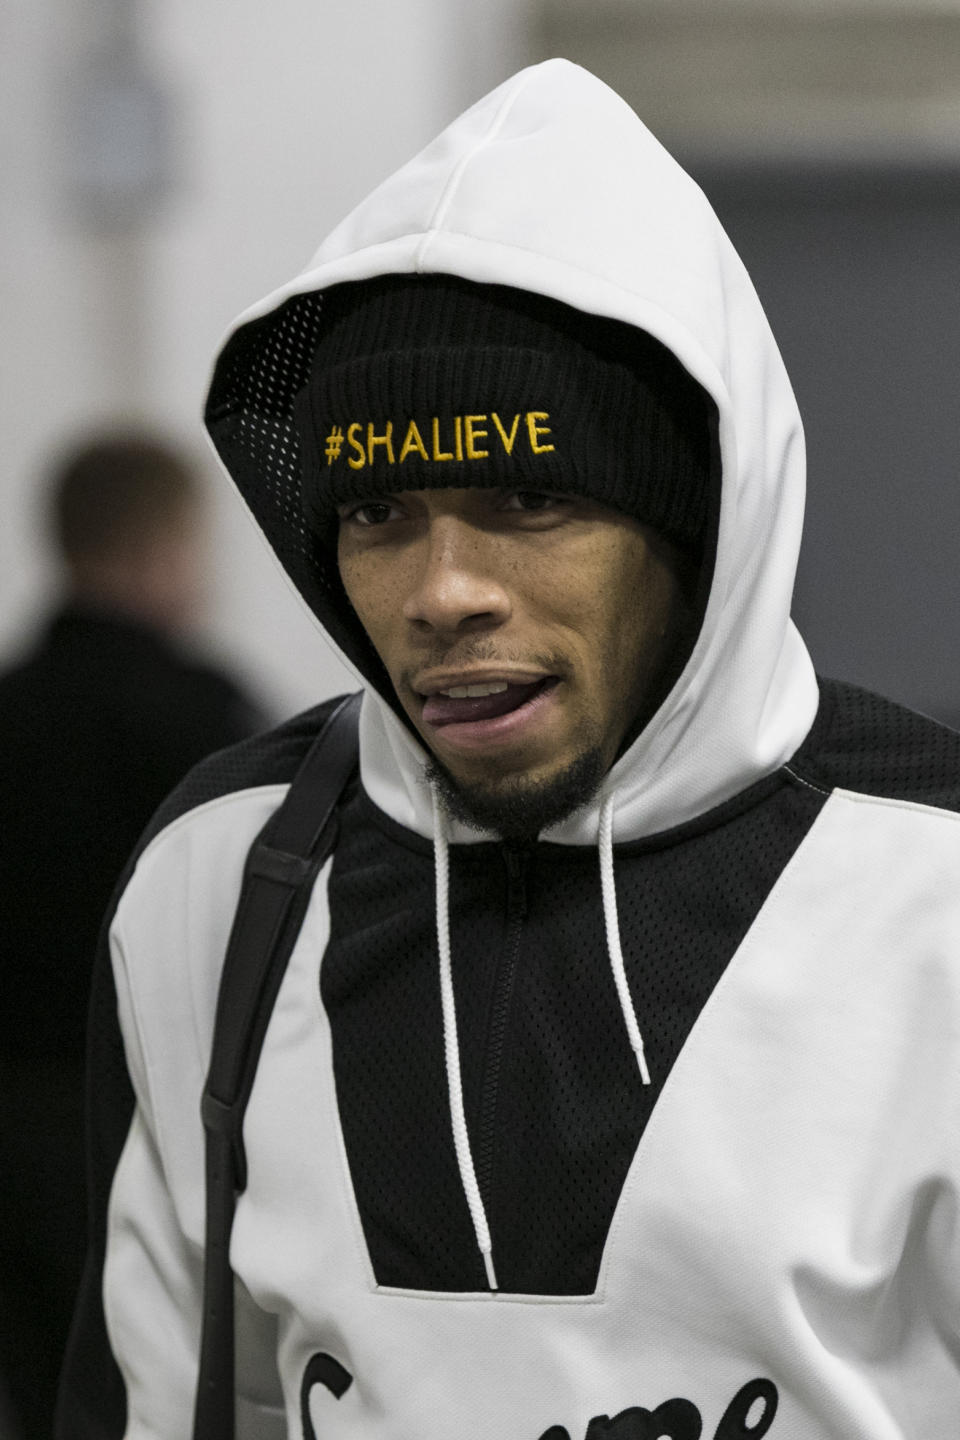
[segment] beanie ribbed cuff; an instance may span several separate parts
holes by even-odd
[[[618,322],[599,321],[537,296],[537,317],[503,306],[504,287],[475,286],[441,277],[388,277],[388,282],[363,282],[340,289],[356,291],[357,307],[346,307],[318,350],[310,380],[296,399],[295,412],[304,458],[304,509],[309,524],[327,538],[335,531],[338,505],[401,491],[453,487],[505,487],[581,494],[629,515],[685,547],[697,544],[705,524],[709,465],[704,394],[662,345]],[[578,342],[578,329],[591,339],[606,326],[611,336],[610,354]],[[562,329],[549,326],[554,312],[563,312]]]

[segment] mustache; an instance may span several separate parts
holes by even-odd
[[[476,637],[452,645],[448,643],[433,644],[419,654],[417,669],[455,669],[472,664],[501,664],[538,669],[563,679],[568,668],[566,659],[556,652],[518,650],[515,646],[505,648],[488,638]]]

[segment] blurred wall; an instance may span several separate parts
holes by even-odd
[[[754,280],[793,380],[805,425],[809,464],[808,504],[794,612],[818,668],[873,688],[960,727],[960,596],[956,556],[960,522],[960,400],[960,0],[539,0],[531,39],[534,56],[560,52],[584,64],[616,88],[704,187]]]
[[[956,561],[960,522],[960,408],[957,396],[960,350],[960,164],[944,158],[928,164],[864,161],[839,164],[781,163],[775,168],[701,164],[697,172],[753,277],[780,345],[804,419],[808,460],[807,512],[793,612],[820,672],[841,676],[960,726],[960,588]]]
[[[212,608],[204,642],[244,671],[279,713],[299,708],[348,683],[207,454],[199,418],[211,358],[232,317],[298,271],[326,233],[369,189],[423,145],[463,107],[514,68],[509,48],[520,11],[497,0],[478,8],[459,0],[326,0],[101,0],[13,0],[4,10],[0,48],[0,149],[5,213],[0,245],[0,310],[4,325],[0,421],[4,525],[0,527],[0,652],[12,649],[29,633],[53,579],[37,533],[36,494],[50,449],[101,419],[119,414],[163,423],[195,449],[210,472],[213,538]]]

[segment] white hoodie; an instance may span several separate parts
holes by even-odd
[[[635,838],[682,822],[745,788],[791,755],[810,728],[817,704],[816,684],[808,655],[789,617],[802,524],[805,476],[802,428],[788,377],[749,277],[704,196],[618,96],[581,68],[557,59],[522,72],[487,96],[364,201],[325,241],[304,273],[240,317],[236,331],[278,310],[292,298],[383,273],[440,273],[542,293],[584,311],[632,323],[662,341],[712,397],[719,410],[723,495],[713,588],[700,637],[680,682],[639,740],[610,772],[609,788],[616,791],[615,839]],[[389,708],[372,695],[363,719],[365,778],[375,800],[422,835],[432,833],[430,797],[421,780],[424,750]],[[550,832],[561,842],[591,843],[597,835],[596,805]],[[212,407],[227,386],[214,380]]]

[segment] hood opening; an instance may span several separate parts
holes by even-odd
[[[420,740],[343,589],[336,555],[336,524],[310,521],[311,491],[324,481],[329,464],[304,414],[315,359],[352,317],[356,284],[344,284],[324,294],[315,291],[293,296],[271,313],[250,322],[229,340],[216,366],[205,417],[214,445],[290,579],[336,646],[386,702],[415,739]],[[680,546],[698,568],[684,640],[666,676],[621,747],[632,743],[680,676],[699,633],[713,574],[720,492],[716,405],[661,342],[624,322],[592,315],[544,297],[502,286],[477,284],[449,276],[385,276],[364,288],[371,296],[368,309],[374,313],[382,294],[398,295],[402,313],[412,289],[454,296],[456,304],[427,311],[428,337],[440,344],[464,343],[464,304],[470,321],[470,346],[475,349],[516,338],[511,329],[518,318],[525,337],[540,345],[546,354],[560,342],[570,352],[639,376],[642,384],[671,397],[661,403],[703,410],[702,468],[708,473],[702,496],[688,521],[702,537],[697,545],[684,535]],[[402,488],[477,483],[476,475],[414,462],[404,467]],[[529,484],[568,490],[591,485],[589,446],[571,467],[530,477]],[[374,315],[364,316],[358,344],[361,352],[392,343]],[[629,452],[638,470],[656,466],[656,451]],[[626,510],[631,497],[620,488],[611,507]],[[509,484],[512,476],[495,472],[486,483]],[[651,422],[663,444],[663,418],[654,413]],[[676,506],[667,501],[668,512],[676,523]],[[651,423],[644,410],[637,422]]]
[[[386,699],[391,700],[393,685],[343,591],[334,549],[323,543],[307,522],[303,504],[302,450],[293,417],[294,399],[306,383],[321,330],[322,295],[313,291],[290,297],[282,306],[238,330],[226,345],[216,364],[204,419],[215,449],[288,577],[339,650]]]
[[[476,286],[502,287],[570,307],[581,325],[606,321],[657,339],[711,399],[709,502],[701,568],[683,673],[633,745],[613,763],[615,840],[639,838],[701,814],[774,770],[794,753],[812,724],[819,696],[811,661],[789,615],[803,517],[805,458],[802,426],[787,373],[752,283],[706,198],[621,98],[590,73],[561,59],[522,69],[467,111],[373,192],[325,239],[306,269],[239,318],[215,368],[206,419],[215,449],[287,575],[340,654],[372,691],[365,706],[365,781],[386,810],[425,835],[434,825],[424,790],[422,755],[385,673],[343,594],[334,553],[311,531],[303,510],[301,449],[292,409],[323,333],[321,296],[352,284],[397,276],[448,276]],[[593,804],[550,832],[562,844],[590,843],[597,830]],[[721,450],[724,460],[722,512],[717,503]]]

